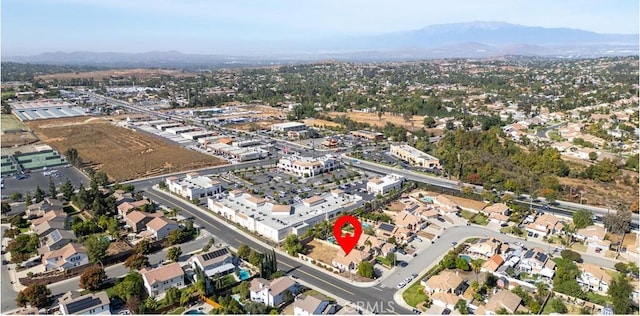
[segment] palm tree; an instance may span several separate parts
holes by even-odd
[[[471,261],[471,266],[473,270],[476,275],[476,281],[479,282],[478,280],[479,276],[479,273],[483,263],[482,260],[478,259],[475,259]]]

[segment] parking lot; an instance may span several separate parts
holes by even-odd
[[[76,189],[80,186],[81,182],[85,187],[89,185],[89,179],[75,167],[68,167],[62,166],[55,168],[48,168],[45,172],[45,170],[32,171],[26,174],[28,176],[23,179],[18,179],[14,176],[3,178],[4,184],[2,191],[2,195],[3,199],[15,192],[18,192],[24,195],[27,193],[33,194],[36,190],[38,186],[47,193],[49,189],[49,177],[51,176],[54,180],[56,187],[61,187],[68,178]],[[49,175],[44,175],[54,171]]]
[[[294,204],[305,198],[334,189],[339,188],[350,194],[358,194],[368,201],[375,197],[366,192],[366,183],[369,175],[356,171],[344,169],[337,170],[330,173],[310,178],[301,178],[278,171],[275,167],[270,169],[254,170],[240,170],[235,172],[234,176],[243,180],[250,184],[254,194],[260,195],[277,203]],[[341,184],[336,184],[337,180],[340,180]]]

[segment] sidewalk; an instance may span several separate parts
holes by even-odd
[[[275,250],[279,255],[290,258],[301,264],[303,264],[313,268],[333,278],[338,278],[345,282],[349,283],[355,286],[365,288],[374,286],[383,280],[379,279],[369,282],[364,282],[352,281],[345,277],[338,275],[332,273],[328,271],[306,261],[300,260],[299,258],[290,256],[285,252],[277,248],[274,248]],[[210,210],[206,209],[203,210],[201,207],[193,205],[194,208],[198,208],[198,210],[201,214],[205,215],[210,218],[223,225],[229,226],[230,224],[214,215]],[[247,238],[261,245],[266,248],[273,248],[273,247],[269,245],[257,238],[251,234],[245,234],[243,231],[243,235]],[[155,185],[151,188],[157,192],[172,198],[176,198],[175,196],[163,190],[159,189],[157,185]]]

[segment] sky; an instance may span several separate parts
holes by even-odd
[[[176,50],[185,53],[220,54],[246,52],[269,43],[292,43],[298,40],[320,40],[379,34],[419,29],[434,24],[480,21],[498,21],[533,26],[574,28],[603,33],[638,34],[640,4],[635,0],[382,0],[223,0],[1,0],[1,52],[3,56],[22,56],[35,55],[45,52],[66,52],[81,51],[134,53],[139,52]]]

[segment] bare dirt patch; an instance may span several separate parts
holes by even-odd
[[[127,69],[125,70],[110,70],[86,72],[65,73],[51,74],[38,76],[37,78],[48,81],[56,79],[60,80],[79,79],[92,79],[99,80],[112,77],[122,77],[124,78],[135,77],[139,79],[145,79],[162,76],[183,77],[192,77],[198,74],[177,70],[155,69]]]
[[[107,256],[116,254],[133,249],[130,245],[125,242],[121,240],[116,240],[118,241],[111,242],[106,252]]]
[[[224,164],[220,159],[183,148],[126,128],[116,126],[103,119],[68,118],[31,122],[27,123],[40,139],[47,143],[63,154],[69,148],[74,148],[78,150],[80,156],[86,164],[107,173],[112,180],[121,181],[166,173],[183,171]]]
[[[335,257],[338,251],[338,249],[316,240],[312,240],[311,242],[307,243],[306,247],[308,251],[306,256],[313,258],[314,260],[322,262],[329,265],[332,265],[332,261]]]
[[[325,120],[309,118],[310,119],[306,119],[303,121],[307,126],[314,127],[324,128],[327,127],[340,127],[341,125],[337,123]]]
[[[570,201],[580,203],[580,191],[583,191],[582,196],[582,203],[587,204],[609,207],[616,207],[620,202],[624,208],[628,207],[631,202],[638,200],[638,193],[637,188],[623,183],[619,181],[608,183],[602,183],[586,179],[562,178],[558,178],[560,185],[565,186],[568,193],[572,187],[574,192],[578,192],[572,196],[566,195],[561,197],[562,200]]]
[[[38,138],[30,132],[16,132],[14,133],[3,133],[0,137],[0,142],[2,145],[2,147],[12,147],[18,145],[25,145],[33,143],[38,141]]]
[[[422,116],[415,115],[408,121],[405,120],[402,115],[396,115],[389,113],[385,113],[379,118],[377,113],[351,112],[329,112],[328,115],[333,118],[341,115],[345,115],[355,122],[367,123],[373,126],[384,127],[387,123],[391,123],[395,125],[402,126],[409,130],[423,128],[424,126],[424,117]]]
[[[400,212],[405,209],[405,204],[401,202],[396,200],[396,201],[391,202],[387,208],[390,212],[392,212],[396,213]]]

